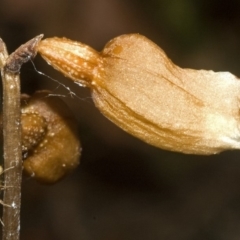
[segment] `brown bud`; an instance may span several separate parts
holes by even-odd
[[[25,159],[23,163],[24,170],[27,174],[44,183],[54,183],[78,166],[80,154],[80,143],[77,134],[77,124],[72,114],[64,102],[60,98],[53,96],[49,96],[49,92],[45,91],[39,91],[30,97],[25,94],[22,98],[21,104],[22,118],[22,144],[23,154]]]
[[[239,105],[240,87],[240,80],[230,73],[188,69],[183,69],[175,65],[158,46],[143,36],[136,34],[131,34],[118,37],[110,41],[100,53],[83,44],[66,39],[52,38],[41,41],[38,47],[38,51],[47,62],[65,75],[77,82],[83,83],[91,88],[94,102],[103,114],[124,130],[148,143],[163,149],[193,154],[213,154],[230,149],[240,149]]]
[[[32,149],[40,143],[46,135],[47,133],[47,123],[44,117],[40,115],[38,114],[40,113],[24,113],[21,115],[22,131],[22,151],[25,152],[31,151],[31,149]]]

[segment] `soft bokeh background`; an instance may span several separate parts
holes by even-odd
[[[34,69],[31,63],[25,65],[22,70],[22,86],[23,92],[31,93],[38,89],[51,89],[54,93],[67,95],[64,99],[74,111],[79,122],[83,151],[80,166],[73,174],[54,186],[43,186],[28,178],[23,180],[21,223],[21,239],[26,240],[134,240],[157,240],[161,239],[176,240],[239,240],[240,233],[240,152],[227,152],[214,156],[207,157],[178,154],[157,149],[131,137],[102,116],[94,106],[88,89],[80,88],[50,67],[38,56],[34,61],[37,69],[71,88],[79,98],[71,98],[68,91],[46,77],[39,75]],[[36,35],[44,33],[46,37],[63,36],[86,43],[100,51],[112,37],[127,33],[140,33],[146,36],[162,47],[173,61],[183,67],[202,69],[212,69],[216,71],[229,71],[240,76],[239,64],[240,54],[240,2],[236,0],[205,0],[199,1],[183,0],[58,0],[1,0],[0,5],[0,35],[8,45],[9,52]]]

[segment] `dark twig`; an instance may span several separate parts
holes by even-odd
[[[4,147],[3,145],[4,153],[4,168],[11,170],[4,172],[4,186],[13,186],[9,188],[4,189],[4,197],[3,201],[5,206],[11,206],[9,207],[4,207],[3,212],[3,221],[4,225],[3,230],[3,240],[19,240],[20,224],[20,214],[21,192],[22,168],[21,130],[20,111],[20,79],[19,74],[21,65],[30,59],[35,56],[37,44],[41,39],[43,35],[39,35],[20,47],[7,58],[7,53],[5,45],[2,40],[0,43],[0,63],[3,86],[3,133]]]

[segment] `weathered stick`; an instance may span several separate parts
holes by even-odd
[[[0,42],[0,63],[3,86],[3,137],[4,145],[3,143],[4,159],[4,168],[9,170],[4,172],[4,185],[12,187],[4,189],[4,195],[3,224],[4,222],[2,240],[18,240],[20,233],[20,215],[21,193],[22,169],[21,129],[20,112],[20,69],[23,64],[35,56],[36,52],[36,47],[43,35],[39,35],[28,42],[21,46],[13,53],[8,58],[6,47],[2,39]]]

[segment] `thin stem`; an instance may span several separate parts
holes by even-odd
[[[22,168],[21,132],[20,113],[20,78],[18,74],[16,75],[11,73],[5,72],[3,69],[2,73],[3,87],[3,133],[4,143],[3,147],[4,155],[4,168],[10,170],[5,172],[4,177],[4,185],[12,187],[4,189],[4,197],[3,201],[5,205],[3,209],[3,221],[4,225],[3,230],[3,240],[15,240],[19,239],[20,219],[21,190]],[[11,207],[7,207],[8,204]]]
[[[4,195],[3,224],[4,222],[3,231],[3,240],[18,240],[20,235],[20,217],[21,195],[22,167],[21,121],[20,102],[20,69],[23,63],[24,63],[36,55],[36,46],[43,36],[40,35],[21,46],[12,54],[8,58],[5,44],[0,40],[0,63],[3,86],[3,136],[4,164],[4,168],[9,170],[4,172],[4,184],[6,188],[4,191]]]

